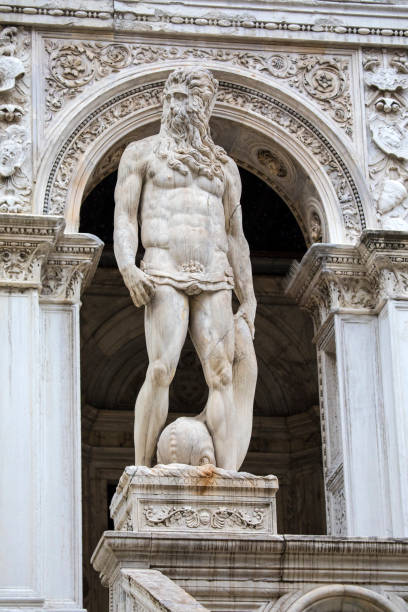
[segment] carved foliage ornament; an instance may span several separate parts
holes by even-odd
[[[28,136],[29,122],[27,111],[29,101],[28,92],[28,86],[22,80],[23,75],[27,73],[27,69],[25,65],[28,61],[27,49],[29,42],[28,36],[21,28],[7,27],[0,31],[0,212],[21,212],[29,210],[31,188],[29,156],[30,145]],[[13,123],[22,120],[20,126]]]
[[[219,49],[137,45],[133,44],[79,41],[69,42],[54,40],[45,40],[45,49],[49,56],[48,74],[46,78],[47,108],[47,122],[62,108],[65,100],[74,97],[83,91],[86,86],[124,68],[168,61],[174,62],[197,61],[201,63],[210,61],[235,66],[253,71],[257,71],[275,80],[285,80],[288,86],[316,102],[335,121],[343,128],[348,135],[352,136],[352,122],[350,88],[350,61],[348,57],[328,56],[321,57],[313,54],[279,53],[264,53]]]
[[[146,506],[143,511],[148,526],[155,527],[169,527],[173,526],[186,527],[191,529],[200,528],[204,528],[221,530],[226,529],[255,530],[264,527],[265,511],[256,507],[251,513],[237,508],[220,507],[216,508],[195,508],[188,506],[162,506],[158,507]]]
[[[317,128],[293,109],[269,96],[250,89],[221,81],[217,101],[229,106],[242,108],[260,115],[277,124],[308,149],[316,158],[330,179],[337,194],[347,236],[352,241],[356,240],[365,226],[364,215],[357,188],[343,160]],[[119,95],[104,104],[81,123],[64,144],[54,163],[48,180],[44,205],[44,212],[50,214],[64,214],[70,183],[79,163],[95,139],[121,119],[146,108],[160,107],[163,82],[140,87]]]
[[[365,71],[366,101],[369,131],[369,170],[370,186],[377,203],[377,218],[384,229],[408,229],[406,218],[407,206],[401,202],[405,199],[408,182],[408,52],[404,50],[390,50],[366,49],[363,54],[363,66]]]

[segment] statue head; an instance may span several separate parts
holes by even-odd
[[[163,115],[163,119],[168,114],[173,115],[183,111],[190,115],[198,114],[202,119],[208,122],[215,103],[216,95],[218,87],[218,82],[208,70],[201,68],[180,69],[180,68],[171,73],[166,82],[164,90]]]
[[[189,170],[211,178],[223,178],[222,164],[227,161],[226,153],[222,148],[215,145],[210,135],[209,120],[214,106],[218,86],[218,82],[208,70],[201,68],[179,68],[170,74],[165,85],[163,95],[163,110],[159,144],[155,153],[161,158],[167,160],[169,166],[183,174],[187,174]]]

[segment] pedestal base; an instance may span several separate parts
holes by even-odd
[[[275,500],[277,481],[275,477],[258,478],[247,474],[231,473],[209,467],[205,468],[172,465],[153,468],[127,467],[112,501],[111,509],[117,531],[105,532],[94,553],[92,561],[94,568],[100,572],[102,583],[110,589],[111,612],[147,610],[168,610],[172,612],[207,609],[216,610],[288,612],[336,612],[342,609],[370,612],[408,612],[408,540],[314,536],[276,535]],[[182,590],[172,595],[165,585],[169,579]],[[170,595],[164,604],[156,594],[166,592]]]
[[[116,530],[139,532],[180,532],[267,533],[272,534],[276,533],[276,493],[278,489],[278,482],[275,476],[260,477],[245,473],[228,471],[209,465],[196,467],[179,464],[169,464],[149,468],[142,466],[130,466],[125,469],[111,503],[111,514]]]

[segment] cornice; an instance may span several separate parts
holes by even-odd
[[[148,0],[142,3],[131,0],[91,0],[85,5],[78,0],[68,0],[63,6],[41,0],[16,0],[8,3],[3,1],[0,5],[3,23],[15,23],[39,27],[47,27],[106,30],[146,33],[203,36],[244,37],[256,39],[292,39],[369,44],[397,42],[404,45],[404,37],[408,37],[408,27],[402,27],[408,16],[408,6],[401,2],[334,2],[306,0],[287,3],[282,0],[249,2],[236,1],[233,8],[227,2],[215,0],[187,2],[166,2],[162,0]]]

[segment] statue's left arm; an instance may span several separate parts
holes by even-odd
[[[223,198],[229,249],[228,250],[228,258],[234,274],[235,292],[238,298],[240,305],[236,316],[242,316],[247,322],[253,338],[254,334],[254,322],[256,310],[256,301],[253,286],[252,271],[248,244],[243,233],[242,220],[242,212],[240,203],[241,191],[241,181],[238,169],[234,161],[230,159],[225,166],[226,186]]]

